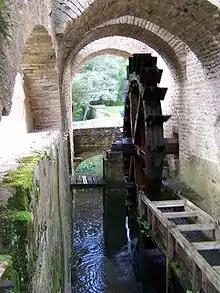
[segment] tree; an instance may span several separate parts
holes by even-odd
[[[108,104],[110,100],[115,105],[121,105],[121,92],[123,91],[124,79],[126,75],[126,68],[128,61],[127,59],[121,57],[110,55],[103,55],[94,58],[85,63],[81,70],[74,78],[72,84],[72,91],[73,107],[77,108],[79,104],[83,109],[84,107],[84,112],[88,110],[90,103],[93,102],[92,104]]]

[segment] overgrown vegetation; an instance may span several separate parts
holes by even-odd
[[[90,175],[103,176],[103,156],[101,155],[97,156],[94,156],[84,161],[76,168],[75,173],[77,175],[85,174],[86,175]]]
[[[22,165],[17,168],[8,172],[0,184],[6,187],[11,187],[14,195],[8,199],[7,204],[1,211],[1,226],[0,228],[1,240],[3,248],[3,253],[5,253],[11,257],[11,262],[4,275],[4,279],[13,279],[16,285],[15,292],[17,293],[24,292],[28,292],[31,278],[34,270],[34,254],[38,247],[34,247],[33,251],[27,251],[27,247],[30,245],[34,246],[33,232],[32,215],[30,208],[32,188],[33,186],[33,175],[35,167],[44,154],[36,153],[33,156],[22,158],[17,161]]]
[[[98,105],[115,106],[119,106],[123,104],[122,97],[124,91],[125,83],[124,85],[126,74],[126,67],[128,62],[127,59],[118,56],[106,55],[98,56],[85,63],[81,70],[75,77],[72,84],[73,112],[73,120],[77,121],[78,120],[89,119],[93,118],[91,112],[90,106]]]
[[[140,228],[140,232],[144,234],[147,238],[151,237],[151,232],[149,224],[148,224],[146,219],[143,216],[142,218],[138,217],[137,220],[138,225],[139,223]]]

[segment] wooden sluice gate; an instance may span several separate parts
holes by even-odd
[[[187,279],[191,284],[193,293],[197,292],[214,293],[220,292],[220,240],[217,239],[218,225],[212,217],[186,199],[180,200],[154,201],[149,200],[143,191],[138,191],[138,206],[140,217],[146,216],[150,231],[153,240],[166,257],[166,293],[172,292],[172,272],[181,280]]]

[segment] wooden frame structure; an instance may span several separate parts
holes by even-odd
[[[128,182],[118,182],[120,183],[114,182],[106,182],[104,178],[102,176],[86,175],[79,175],[75,176],[71,176],[70,179],[70,185],[72,189],[80,189],[99,188],[119,189],[122,188],[129,188],[133,186],[133,184]]]
[[[164,254],[166,258],[166,274],[167,284],[166,293],[170,292],[170,287],[171,283],[170,278],[172,270],[182,279],[183,275],[189,280],[192,286],[192,292],[216,293],[220,292],[220,242],[217,238],[218,226],[214,219],[202,210],[186,199],[180,200],[156,201],[151,201],[148,199],[143,191],[139,191],[138,196],[139,210],[140,216],[147,215],[148,222],[153,239]],[[216,254],[216,260],[219,260],[219,265],[213,265],[208,262],[201,253],[201,251],[205,251],[211,254],[214,250]],[[187,237],[191,232],[195,232],[202,236],[202,241],[191,242]],[[174,264],[180,264],[182,271],[178,273]],[[178,219],[179,223],[173,222]]]

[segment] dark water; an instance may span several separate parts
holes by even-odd
[[[72,288],[72,293],[136,293],[140,292],[153,293],[160,293],[164,292],[164,266],[163,257],[159,251],[153,246],[141,256],[142,263],[147,261],[148,266],[141,269],[142,279],[146,279],[148,284],[140,287],[141,279],[139,275],[140,268],[136,266],[137,254],[137,234],[136,229],[131,226],[135,226],[135,221],[128,217],[127,208],[125,204],[125,197],[122,191],[107,190],[103,197],[103,190],[94,190],[79,191],[76,197],[75,224],[74,231],[74,239],[73,248],[74,252],[72,264],[72,277],[73,281]]]

